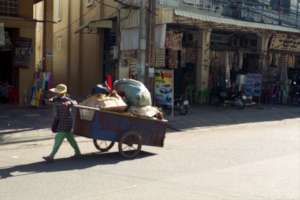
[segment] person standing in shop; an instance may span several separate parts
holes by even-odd
[[[53,122],[52,127],[52,131],[56,133],[55,138],[55,140],[53,148],[51,152],[48,156],[43,157],[44,161],[50,162],[54,161],[55,154],[56,154],[60,147],[64,139],[67,138],[68,141],[73,148],[75,152],[75,157],[79,157],[81,154],[77,143],[74,138],[74,136],[72,132],[73,121],[71,112],[71,108],[74,104],[78,103],[67,96],[67,86],[63,84],[59,84],[54,88],[50,89],[50,91],[54,93],[56,96],[48,100],[55,105],[56,111],[56,115]]]

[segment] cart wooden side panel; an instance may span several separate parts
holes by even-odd
[[[95,139],[107,140],[111,141],[118,142],[121,136],[125,133],[129,131],[133,131],[138,133],[142,138],[142,144],[145,145],[163,147],[164,143],[165,135],[167,124],[166,122],[162,121],[141,118],[129,116],[117,113],[102,111],[95,111],[95,115],[91,121],[82,120],[78,111],[77,111],[74,129],[74,134]]]

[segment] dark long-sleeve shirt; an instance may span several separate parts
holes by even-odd
[[[71,98],[67,97],[63,96],[65,97],[54,97],[52,101],[54,103],[56,111],[56,114],[55,118],[58,119],[58,125],[57,132],[69,132],[72,130],[73,122],[71,110],[71,106],[77,103],[73,100]]]

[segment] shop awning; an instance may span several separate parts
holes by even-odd
[[[83,30],[86,29],[90,30],[95,29],[112,29],[112,24],[113,24],[112,20],[93,20],[79,27],[79,29],[74,32],[77,33],[78,33]]]
[[[212,16],[201,14],[190,12],[185,11],[177,9],[175,11],[175,15],[182,17],[195,19],[198,20],[205,22],[210,22],[216,24],[233,26],[237,27],[241,27],[257,29],[269,30],[276,31],[287,32],[296,33],[300,33],[300,29],[292,28],[276,25],[266,24],[260,23],[250,22],[239,20],[229,18]]]

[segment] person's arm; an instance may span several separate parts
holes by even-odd
[[[63,103],[64,105],[69,106],[73,106],[78,104],[76,100],[70,99],[72,98],[67,97],[68,100]]]
[[[55,96],[47,100],[51,103],[53,103],[57,102],[58,98],[59,97]]]

